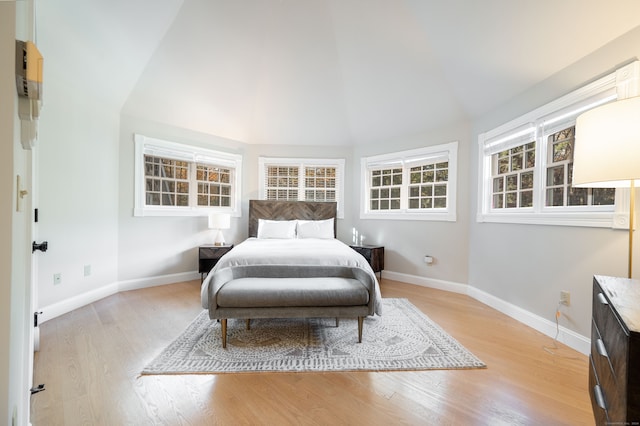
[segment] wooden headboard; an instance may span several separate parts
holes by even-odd
[[[309,220],[320,220],[334,218],[334,236],[337,236],[337,222],[336,218],[337,210],[337,202],[317,202],[295,201],[261,200],[249,200],[249,237],[256,237],[258,229],[258,219],[279,220],[290,220],[294,219]]]

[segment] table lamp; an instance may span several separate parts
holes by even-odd
[[[588,111],[578,117],[576,123],[576,136],[574,150],[573,175],[572,186],[577,187],[606,188],[630,188],[629,230],[628,277],[632,277],[635,188],[640,182],[640,97],[632,97],[603,105]]]
[[[230,215],[226,213],[210,213],[208,219],[208,228],[211,229],[217,230],[216,239],[215,237],[214,245],[221,246],[225,244],[224,236],[221,230],[230,228]]]

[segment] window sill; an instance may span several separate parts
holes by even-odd
[[[360,219],[394,220],[406,220],[429,221],[443,221],[456,222],[456,212],[441,212],[419,213],[408,212],[388,213],[381,213],[361,212]]]
[[[201,208],[197,209],[189,208],[180,209],[172,208],[150,208],[135,208],[133,211],[133,217],[199,217],[208,216],[209,213],[214,212],[228,213],[233,217],[241,217],[240,212],[233,211],[229,209],[226,210],[210,208]]]
[[[584,227],[611,228],[618,229],[628,229],[628,217],[610,212],[605,213],[570,213],[540,214],[528,213],[478,214],[476,220],[480,223],[504,223],[534,225],[569,226]]]

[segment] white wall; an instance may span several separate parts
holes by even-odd
[[[468,266],[469,178],[468,169],[470,127],[464,123],[449,126],[423,134],[400,138],[375,145],[345,146],[249,145],[141,119],[122,114],[120,136],[119,244],[118,279],[121,283],[134,282],[174,275],[182,277],[197,270],[197,246],[210,241],[211,231],[206,228],[206,217],[134,217],[134,133],[177,142],[183,142],[243,155],[242,217],[232,219],[231,229],[224,232],[227,241],[238,243],[247,237],[248,200],[258,198],[258,157],[345,158],[345,218],[338,221],[338,239],[350,244],[354,227],[366,237],[366,243],[385,245],[385,271],[465,285],[468,280]],[[458,188],[457,194],[458,220],[453,222],[361,220],[359,216],[360,190],[360,157],[451,142],[459,141]],[[436,262],[431,266],[424,265],[423,257],[426,253],[435,256]]]
[[[561,325],[586,337],[590,337],[591,300],[592,278],[594,274],[626,276],[628,231],[622,230],[548,226],[476,223],[478,166],[477,135],[534,109],[573,90],[609,72],[640,55],[640,29],[635,29],[528,91],[492,113],[474,121],[470,168],[471,192],[471,206],[469,246],[469,281],[470,285],[539,316],[553,321],[561,289],[571,291],[571,306],[562,310]],[[635,267],[637,272],[639,263],[636,256]]]
[[[98,98],[88,95],[74,86],[71,75],[57,74],[54,67],[45,66],[45,92],[43,112],[40,122],[39,157],[38,171],[39,179],[39,239],[49,241],[49,251],[39,257],[38,284],[40,307],[46,307],[84,293],[93,292],[116,282],[118,265],[118,230],[117,226],[119,107],[105,103]],[[57,51],[65,47],[51,43],[45,31],[41,31],[39,46],[46,63],[57,61]],[[56,272],[62,275],[61,284],[54,285],[53,276]],[[88,277],[84,275],[84,265],[90,265],[91,273]],[[44,312],[45,319],[49,312]]]
[[[119,162],[118,229],[120,238],[118,248],[119,264],[118,279],[122,282],[197,271],[198,265],[198,245],[211,243],[215,237],[212,230],[207,229],[207,217],[134,217],[134,134],[138,133],[147,136],[175,142],[191,144],[216,150],[244,155],[247,146],[239,142],[135,118],[123,115],[121,121]],[[232,218],[231,229],[223,231],[227,242],[238,242],[242,233],[240,223],[242,219]],[[243,169],[247,168],[245,155]]]
[[[258,197],[258,156],[285,157],[305,157],[351,158],[351,147],[332,147],[329,151],[326,147],[274,145],[251,145],[128,116],[123,114],[121,121],[119,164],[119,250],[119,265],[118,280],[123,283],[176,274],[186,274],[197,271],[198,245],[212,242],[213,234],[207,227],[207,217],[134,217],[134,134],[138,133],[143,135],[176,142],[187,143],[212,149],[243,155],[242,192],[242,218],[232,218],[231,229],[224,231],[225,241],[239,243],[248,236],[248,200]],[[342,221],[338,221],[338,235],[347,238],[348,226]]]
[[[355,166],[352,170],[352,184],[354,197],[351,202],[353,223],[360,234],[365,236],[365,243],[385,245],[385,271],[411,275],[420,279],[446,281],[450,283],[464,284],[468,282],[468,265],[469,181],[468,163],[470,147],[469,135],[470,131],[468,123],[458,123],[418,135],[407,137],[401,137],[375,145],[357,145],[354,151]],[[369,156],[446,143],[458,140],[457,213],[457,221],[451,222],[408,220],[404,221],[371,219],[360,219],[360,195],[362,191],[362,184],[360,174],[360,158]],[[434,257],[435,261],[432,265],[427,265],[422,261],[426,254]]]

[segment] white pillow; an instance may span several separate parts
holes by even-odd
[[[310,238],[331,239],[335,238],[334,229],[334,218],[323,220],[297,220],[297,238]]]
[[[257,238],[268,239],[292,239],[296,237],[296,220],[284,220],[280,221],[274,220],[259,219],[258,226]]]

